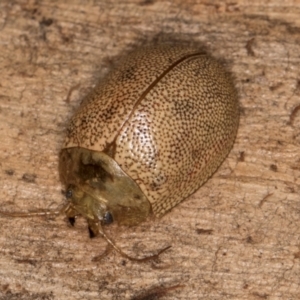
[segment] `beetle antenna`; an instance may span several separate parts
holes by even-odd
[[[69,209],[70,205],[70,203],[65,204],[62,208],[54,210],[38,210],[30,212],[12,212],[0,211],[0,215],[2,215],[12,217],[22,217],[26,218],[26,217],[45,216],[50,216],[63,214],[65,211]]]
[[[138,258],[130,256],[125,253],[106,235],[101,226],[99,226],[99,232],[108,243],[110,245],[122,256],[130,260],[140,262],[145,262],[150,260],[154,260],[158,258],[160,254],[161,254],[170,248],[172,247],[170,246],[168,246],[158,251],[158,253],[142,258]],[[101,254],[101,258],[103,257]],[[95,260],[97,260],[96,258]]]

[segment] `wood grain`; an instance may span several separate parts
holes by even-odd
[[[55,208],[65,201],[58,175],[58,153],[62,144],[66,123],[82,99],[108,70],[119,55],[141,44],[163,40],[180,39],[201,42],[213,56],[223,61],[234,76],[239,93],[241,112],[240,126],[236,143],[228,158],[217,172],[198,192],[176,207],[162,219],[154,219],[135,228],[119,228],[112,226],[107,231],[127,254],[140,256],[148,255],[168,245],[173,245],[158,261],[138,264],[124,259],[114,251],[97,263],[91,259],[105,251],[105,241],[100,238],[90,240],[85,222],[81,218],[72,229],[63,216],[55,218],[16,218],[0,217],[0,299],[142,299],[148,295],[168,299],[299,299],[300,289],[300,150],[299,75],[300,9],[297,1],[229,1],[157,1],[153,0],[113,1],[47,1],[5,0],[0,2],[0,67],[1,71],[0,94],[0,174],[1,210],[14,211]]]

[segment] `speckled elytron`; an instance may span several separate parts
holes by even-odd
[[[68,218],[80,214],[87,218],[91,230],[97,235],[100,224],[110,223],[111,218],[121,224],[132,225],[143,221],[152,212],[157,216],[161,216],[199,188],[216,170],[225,158],[232,147],[238,127],[239,113],[237,94],[230,76],[219,63],[197,48],[181,46],[161,45],[139,49],[127,56],[84,100],[72,118],[67,133],[67,137],[60,156],[60,176],[68,191],[67,196],[72,204],[67,212]]]

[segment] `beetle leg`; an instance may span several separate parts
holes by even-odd
[[[80,215],[79,214],[78,211],[74,209],[74,207],[70,204],[72,203],[68,203],[68,205],[66,205],[64,211],[63,209],[62,213],[65,213],[66,217],[68,218],[69,222],[72,226],[74,226],[76,218],[76,216]]]
[[[94,220],[89,219],[87,220],[88,222],[88,226],[90,237],[91,238],[96,237],[99,233],[100,232],[99,229],[99,225],[100,227],[99,223],[94,221]]]

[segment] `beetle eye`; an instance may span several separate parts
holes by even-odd
[[[66,198],[69,199],[71,198],[73,194],[72,189],[68,189],[66,192]]]
[[[110,212],[107,211],[104,216],[103,219],[104,224],[111,224],[113,222],[113,218]]]

